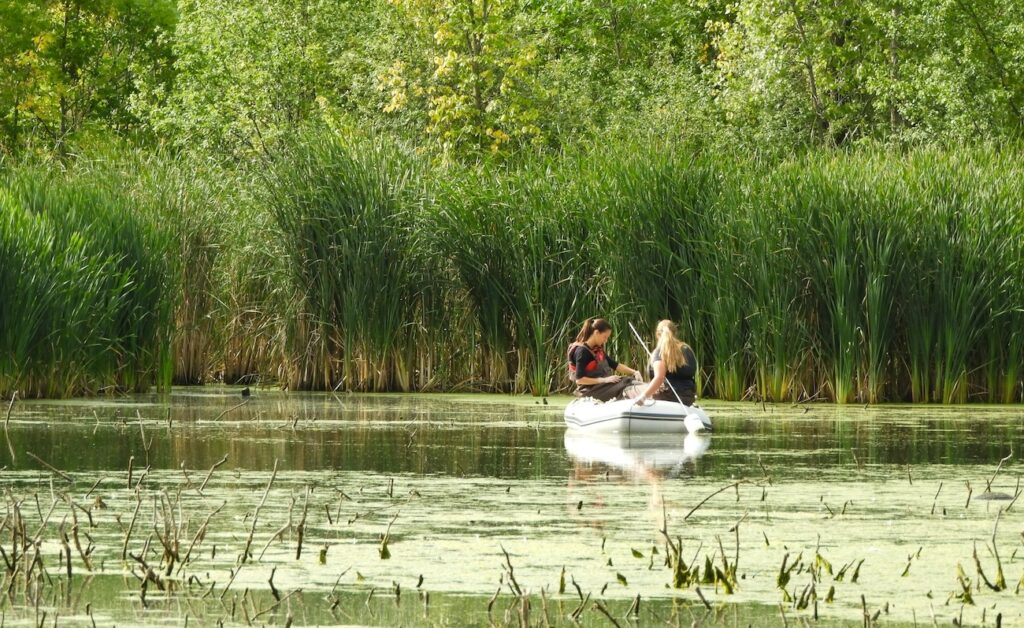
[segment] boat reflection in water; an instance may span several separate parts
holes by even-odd
[[[664,525],[663,517],[665,506],[662,490],[663,483],[693,473],[693,463],[708,450],[712,436],[702,432],[686,434],[633,434],[623,433],[591,434],[569,429],[564,436],[565,449],[573,465],[567,481],[566,506],[568,515],[580,525],[600,530],[603,535],[621,524],[621,508],[640,508],[637,513],[646,511],[653,537]],[[646,502],[646,508],[639,505],[638,499]],[[633,519],[634,526],[640,521]]]
[[[577,463],[590,464],[599,463],[620,469],[627,474],[645,476],[656,470],[661,476],[667,470],[678,469],[688,462],[696,461],[709,449],[711,435],[697,432],[688,434],[684,437],[674,434],[631,434],[625,433],[589,434],[567,429],[564,440],[566,450],[570,458]]]

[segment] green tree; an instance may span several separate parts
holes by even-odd
[[[380,75],[381,87],[391,96],[384,112],[398,112],[410,107],[424,112],[426,133],[443,153],[481,150],[498,152],[505,146],[544,142],[539,120],[546,95],[532,76],[539,60],[539,45],[528,38],[515,0],[394,0],[394,4],[408,24],[408,32],[414,39],[413,54],[397,59]]]
[[[0,24],[4,25],[0,32],[0,135],[0,153],[15,153],[20,145],[23,127],[26,123],[26,112],[31,102],[31,68],[35,63],[35,46],[33,39],[42,29],[43,16],[37,5],[14,0],[0,0]]]
[[[71,136],[94,128],[100,133],[127,133],[138,129],[140,120],[131,112],[131,101],[136,89],[136,80],[141,74],[156,83],[168,81],[170,68],[169,48],[163,35],[173,30],[175,14],[173,0],[38,0],[33,2],[0,4],[0,15],[13,27],[0,34],[0,62],[6,71],[7,80],[0,84],[0,102],[4,108],[5,150],[15,151],[24,138],[63,153]]]
[[[1024,11],[1014,0],[985,3],[974,0],[891,0],[843,1],[823,4],[813,0],[745,0],[736,6],[736,19],[725,26],[721,38],[723,53],[716,63],[722,89],[721,105],[735,125],[752,127],[759,138],[782,145],[805,144],[844,145],[864,139],[929,141],[973,137],[979,133],[1003,137],[1019,132],[1024,101],[1024,81],[1021,25]]]
[[[622,125],[634,131],[637,125],[650,122],[644,117],[637,119],[638,113],[671,108],[670,116],[687,117],[695,104],[695,96],[706,53],[705,25],[715,8],[713,3],[666,0],[602,0],[583,2],[572,0],[547,0],[526,4],[526,20],[531,26],[531,38],[545,43],[538,80],[550,93],[555,105],[546,110],[546,123],[553,135],[564,141],[577,136],[587,137]]]
[[[370,88],[358,84],[354,76],[370,74],[358,49],[372,35],[361,30],[373,26],[372,3],[305,0],[268,2],[244,0],[187,0],[179,4],[179,20],[174,42],[176,73],[173,89],[165,93],[158,88],[147,88],[145,105],[155,130],[184,147],[242,156],[271,151],[278,140],[310,120],[334,122],[341,112],[358,109],[348,94],[354,91],[363,103]]]

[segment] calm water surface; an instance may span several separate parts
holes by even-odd
[[[634,624],[780,625],[818,617],[819,623],[861,625],[865,614],[887,624],[940,622],[1024,624],[1024,599],[1015,593],[1024,572],[1024,507],[1011,499],[1018,491],[1024,410],[1019,407],[838,407],[706,403],[716,429],[710,437],[600,438],[566,432],[560,413],[567,400],[489,396],[289,394],[255,389],[245,406],[237,389],[204,388],[117,399],[19,402],[13,407],[0,455],[7,508],[0,544],[11,549],[14,505],[38,544],[46,585],[9,587],[3,607],[7,621],[76,623],[245,625],[249,623],[457,625],[518,624],[525,608],[512,594],[514,585],[530,594],[529,622],[561,624],[587,599],[576,620],[586,625]],[[663,530],[680,542],[686,564],[737,564],[738,585],[732,594],[711,582],[695,587],[672,589]],[[72,578],[68,583],[59,528],[69,532],[77,514],[82,553],[72,544]],[[142,562],[159,572],[162,591],[152,581],[141,599]],[[166,556],[162,538],[178,557],[166,576]],[[783,588],[778,577],[783,563],[795,566]],[[637,618],[626,613],[638,594],[641,601]],[[1008,587],[994,592],[999,569]]]

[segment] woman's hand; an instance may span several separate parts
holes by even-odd
[[[620,381],[621,377],[618,375],[613,375],[602,378],[603,383],[615,383],[619,381]]]

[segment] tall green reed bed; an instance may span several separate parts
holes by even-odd
[[[425,230],[436,258],[448,261],[469,298],[467,303],[479,338],[482,358],[480,386],[492,390],[529,391],[542,396],[564,380],[565,348],[575,335],[577,319],[593,315],[604,280],[600,271],[604,252],[599,241],[591,236],[594,227],[574,178],[545,160],[524,167],[495,173],[474,171],[460,173],[442,184],[427,211],[428,221]]]
[[[50,177],[60,186],[72,182],[102,186],[123,214],[156,227],[165,246],[160,251],[168,267],[162,298],[172,305],[170,359],[174,384],[197,384],[218,380],[235,383],[256,381],[261,376],[278,377],[281,371],[280,336],[287,302],[283,295],[281,239],[268,213],[255,196],[258,190],[250,168],[228,167],[199,157],[122,147],[98,151],[66,164],[49,164]]]
[[[885,153],[804,160],[775,170],[773,177],[781,188],[771,197],[807,223],[798,244],[798,268],[808,287],[799,317],[811,332],[810,343],[818,392],[839,402],[896,400],[953,403],[976,399],[1020,399],[1019,369],[1024,358],[1018,350],[998,351],[1001,341],[1019,348],[1021,331],[1010,328],[1018,319],[1021,262],[1020,231],[1024,218],[1017,168],[1005,154],[981,151],[958,154],[932,150],[903,156]],[[1017,185],[1017,196],[1009,189]]]
[[[158,226],[164,242],[169,275],[165,288],[173,308],[171,352],[173,367],[172,381],[176,384],[199,384],[204,382],[215,365],[215,357],[223,352],[223,322],[227,316],[220,302],[221,295],[226,292],[220,265],[224,260],[223,252],[232,222],[229,217],[233,208],[232,200],[227,192],[222,170],[202,167],[201,163],[188,161],[167,153],[126,150],[105,152],[76,160],[67,176],[79,181],[102,181],[133,214]]]
[[[0,393],[7,397],[17,391],[23,396],[65,396],[109,390],[144,390],[153,384],[169,385],[173,363],[170,351],[174,299],[168,234],[125,196],[102,182],[66,177],[41,168],[23,167],[0,176]]]
[[[603,313],[616,323],[621,335],[617,348],[637,364],[647,361],[646,355],[639,350],[628,325],[646,320],[642,334],[649,335],[649,326],[664,317],[677,321],[683,334],[693,345],[706,347],[711,341],[706,318],[694,314],[708,307],[708,295],[701,289],[708,251],[714,250],[710,239],[717,239],[714,213],[721,190],[720,171],[716,163],[706,158],[683,155],[656,146],[621,146],[612,151],[574,156],[571,162],[575,198],[590,224],[590,234],[582,246],[586,251],[591,282],[596,287]]]
[[[782,400],[827,399],[842,403],[1020,401],[1024,392],[1024,178],[1017,148],[926,149],[812,154],[776,164],[640,141],[500,164],[438,165],[413,149],[381,139],[311,133],[260,165],[225,168],[162,154],[88,163],[63,176],[25,167],[6,174],[1,185],[0,392],[60,395],[169,382],[211,381],[278,381],[292,388],[362,390],[491,390],[537,394],[569,389],[563,352],[586,317],[603,316],[614,322],[613,354],[635,367],[647,358],[627,329],[633,322],[650,343],[657,319],[674,318],[699,357],[701,395],[729,399]]]
[[[897,400],[952,403],[975,399],[1020,400],[1022,224],[1019,169],[1010,155],[991,150],[813,155],[780,164],[681,153],[664,146],[640,144],[573,152],[512,167],[436,168],[395,147],[331,144],[326,150],[309,148],[285,170],[304,174],[278,188],[280,225],[295,256],[293,284],[302,294],[307,327],[320,329],[296,349],[308,361],[339,365],[348,374],[300,384],[381,390],[424,387],[412,374],[394,376],[429,351],[451,358],[447,369],[430,379],[432,388],[502,390],[543,394],[567,387],[563,351],[584,318],[599,315],[610,318],[618,331],[612,348],[621,359],[637,365],[646,358],[627,330],[632,321],[648,336],[658,318],[674,318],[700,358],[702,393],[728,399],[793,400],[816,398],[846,403]],[[315,360],[311,337],[331,340]]]
[[[294,388],[378,390],[407,390],[414,386],[417,342],[431,284],[426,276],[434,261],[422,254],[423,231],[416,226],[426,195],[421,165],[415,157],[379,140],[343,140],[313,135],[294,145],[276,165],[268,180],[266,202],[275,216],[286,251],[293,309],[287,317],[286,345],[287,381]]]
[[[570,182],[541,161],[518,170],[435,169],[415,154],[390,143],[372,139],[341,140],[314,136],[297,143],[276,165],[267,180],[266,204],[275,215],[287,255],[292,308],[287,318],[288,383],[291,387],[359,390],[472,389],[547,393],[561,381],[564,348],[571,338],[576,312],[592,311],[593,280],[599,277],[595,261],[582,266],[580,246],[590,225],[566,195]]]
[[[477,221],[502,220],[504,241],[522,244],[517,252],[506,251],[499,256],[543,260],[564,251],[554,244],[535,251],[522,231],[542,222],[532,212],[559,213],[566,243],[576,240],[578,273],[562,272],[562,287],[579,301],[568,306],[573,326],[594,313],[610,317],[619,331],[615,348],[619,355],[637,363],[644,358],[628,334],[627,322],[635,322],[647,336],[658,318],[674,318],[700,357],[703,394],[730,399],[794,400],[816,398],[842,403],[896,401],[957,403],[971,400],[1020,401],[1024,334],[1022,323],[1024,196],[1015,151],[923,149],[906,154],[879,151],[813,155],[780,164],[767,164],[736,158],[681,154],[650,144],[566,156],[544,172],[559,184],[537,194],[531,186],[530,210],[479,211]],[[498,253],[477,251],[477,276],[464,275],[466,283],[482,287]],[[488,188],[501,199],[510,199],[527,186],[508,177]],[[488,294],[506,295],[513,276],[504,270]],[[551,298],[532,301],[550,312],[565,311]],[[551,360],[552,387],[566,383]],[[552,334],[562,343],[572,334]]]

